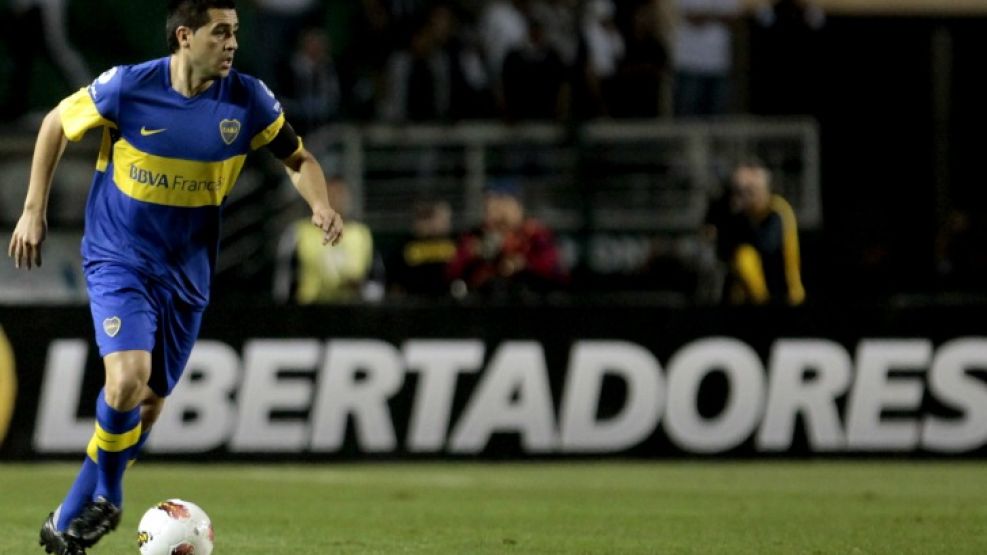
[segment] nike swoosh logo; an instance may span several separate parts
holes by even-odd
[[[142,136],[148,136],[157,134],[166,131],[166,128],[161,129],[149,130],[142,126],[140,132]]]

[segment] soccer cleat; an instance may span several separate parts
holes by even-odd
[[[48,517],[43,524],[40,531],[39,545],[45,548],[46,553],[57,555],[86,555],[84,549],[77,546],[74,542],[67,538],[61,533],[57,531],[54,521],[54,513],[50,513]]]
[[[102,537],[112,531],[119,525],[122,511],[111,502],[102,497],[97,497],[97,499],[87,504],[79,515],[71,521],[64,535],[69,542],[73,542],[84,548],[89,548],[96,544]]]

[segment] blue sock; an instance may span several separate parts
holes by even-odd
[[[96,487],[97,477],[97,463],[87,456],[83,463],[75,481],[69,491],[61,506],[56,527],[57,531],[65,531],[72,519],[79,515],[86,503],[90,501]]]
[[[91,442],[89,456],[98,460],[97,484],[92,498],[103,497],[118,507],[122,507],[123,494],[122,489],[122,479],[133,448],[139,443],[141,434],[140,408],[136,407],[131,410],[123,412],[115,410],[106,403],[103,390],[97,399],[95,445]],[[95,454],[91,451],[95,446]]]
[[[130,450],[128,454],[128,468],[136,462],[138,458],[141,449],[147,440],[151,431],[149,430],[142,430],[138,443],[133,446]]]
[[[96,487],[98,467],[97,462],[87,456],[84,461],[77,477],[60,507],[56,530],[61,532],[65,531],[72,520],[80,514],[85,505],[93,498]],[[129,450],[128,457],[128,468],[136,462],[140,450],[149,437],[149,432],[142,432],[138,443]],[[93,435],[92,443],[97,440]]]

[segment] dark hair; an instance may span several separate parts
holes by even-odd
[[[235,0],[168,0],[168,15],[166,23],[167,42],[170,52],[175,53],[179,48],[178,40],[176,34],[178,27],[183,26],[196,30],[209,22],[208,9],[236,9]]]

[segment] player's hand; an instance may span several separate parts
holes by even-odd
[[[323,245],[330,244],[334,246],[338,244],[343,235],[343,221],[340,215],[331,208],[326,207],[324,208],[318,208],[313,210],[312,223],[324,232],[323,241]]]
[[[41,247],[46,237],[47,223],[44,216],[30,211],[25,211],[20,218],[13,233],[8,250],[8,256],[14,259],[15,267],[20,269],[24,264],[29,269],[35,266],[40,267],[42,264]]]

